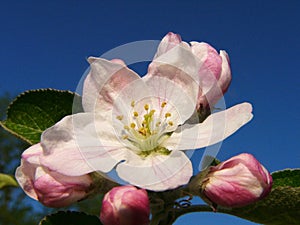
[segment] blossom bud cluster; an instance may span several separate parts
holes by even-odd
[[[91,174],[96,173],[103,174],[115,169],[119,177],[133,186],[121,186],[112,188],[104,197],[100,215],[103,225],[149,225],[150,205],[147,190],[159,192],[177,188],[188,183],[193,174],[192,164],[184,150],[202,148],[222,141],[252,119],[252,106],[248,103],[239,104],[221,112],[210,114],[213,107],[222,97],[229,87],[231,80],[230,62],[227,53],[222,50],[218,53],[212,46],[203,42],[183,42],[180,36],[170,32],[162,39],[155,56],[149,66],[147,75],[142,78],[127,67],[123,61],[118,59],[110,60],[93,57],[89,57],[91,68],[84,82],[82,101],[84,112],[67,116],[42,133],[41,142],[30,147],[22,155],[21,164],[16,171],[16,179],[27,195],[50,207],[64,207],[88,197],[99,189],[97,182]],[[197,180],[198,175],[189,185],[193,193],[204,197],[213,205],[229,207],[241,207],[252,203],[266,196],[271,190],[272,178],[268,171],[251,155],[244,153],[210,168]],[[224,125],[223,129],[214,129],[220,118],[224,120],[219,123]],[[143,101],[137,98],[144,96]]]

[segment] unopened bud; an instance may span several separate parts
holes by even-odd
[[[148,196],[146,190],[141,189],[131,186],[119,186],[112,189],[106,194],[103,200],[100,216],[101,222],[105,225],[148,225],[149,223],[150,208]]]
[[[213,205],[219,205],[225,207],[241,207],[255,202],[263,198],[271,191],[272,183],[272,178],[270,174],[251,154],[243,153],[219,164],[208,168],[206,172],[191,182],[191,188],[195,194],[196,190],[200,192],[199,195],[210,202]]]

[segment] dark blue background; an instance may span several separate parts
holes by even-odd
[[[300,1],[255,0],[251,1],[195,1],[91,1],[63,0],[65,1],[20,1],[2,2],[0,8],[0,54],[1,76],[0,89],[2,94],[6,91],[16,94],[29,89],[48,88],[48,87],[74,91],[80,78],[88,66],[86,58],[91,55],[98,56],[113,48],[132,41],[161,39],[167,32],[172,31],[180,34],[185,41],[206,41],[219,50],[224,49],[229,53],[233,75],[233,83],[225,96],[227,107],[246,100],[254,105],[254,120],[224,142],[218,157],[223,160],[241,152],[251,152],[271,171],[278,170],[289,167],[299,167],[300,155],[298,142],[300,137],[299,122],[300,48],[299,40],[300,34]],[[178,220],[176,224],[253,224],[249,222],[226,215],[206,213],[188,215]],[[199,160],[195,156],[194,161]]]

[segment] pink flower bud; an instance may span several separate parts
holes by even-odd
[[[198,59],[199,65],[198,71],[199,79],[199,88],[198,101],[196,106],[197,110],[210,111],[209,108],[213,107],[223,95],[227,90],[230,84],[231,80],[231,72],[229,58],[226,52],[222,49],[219,54],[213,47],[206,43],[202,42],[190,42],[190,45],[181,39],[180,35],[169,32],[162,40],[159,45],[158,50],[154,58],[158,57],[169,51],[176,46],[179,46],[191,52]],[[159,64],[152,62],[149,67],[149,73],[152,74],[158,73],[155,69],[159,68]],[[172,70],[170,73],[174,73]]]
[[[50,207],[65,207],[86,197],[90,189],[92,182],[92,178],[88,175],[76,176],[72,177],[61,174],[54,171],[51,171],[41,165],[39,159],[40,154],[42,154],[42,149],[40,144],[36,144],[27,149],[22,155],[21,165],[17,168],[16,173],[16,179],[27,195],[31,196],[30,197],[39,201],[43,204]]]
[[[101,221],[105,225],[145,225],[149,224],[150,207],[147,192],[143,189],[138,189],[133,186],[120,186],[112,189],[106,194],[103,200],[100,216]]]
[[[200,86],[199,92],[198,99],[197,109],[202,108],[212,107],[223,95],[227,90],[230,84],[231,80],[231,74],[229,58],[226,52],[222,50],[218,53],[213,47],[206,43],[202,42],[191,42],[191,50],[193,54],[197,56],[201,62],[201,66],[199,70]]]
[[[218,205],[226,207],[241,207],[255,202],[263,198],[271,191],[272,183],[272,178],[268,171],[250,154],[243,153],[217,165],[210,168],[209,173],[203,181],[202,186],[203,194],[212,202]]]

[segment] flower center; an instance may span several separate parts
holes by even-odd
[[[123,114],[116,117],[116,118],[123,123],[123,128],[121,132],[121,137],[129,148],[136,152],[139,156],[145,157],[153,153],[157,153],[166,155],[171,152],[165,148],[160,146],[161,143],[170,136],[171,133],[174,129],[174,123],[172,120],[172,116],[171,112],[165,110],[167,103],[165,101],[161,103],[159,108],[155,109],[149,104],[140,104],[136,105],[135,101],[131,101],[131,112],[129,113],[129,117],[125,122]]]

